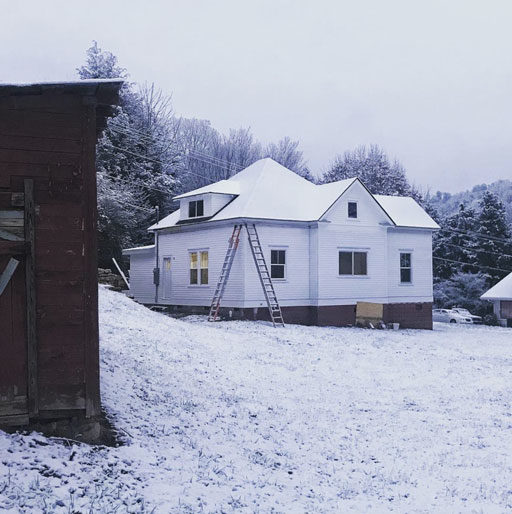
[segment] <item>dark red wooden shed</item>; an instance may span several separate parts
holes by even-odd
[[[93,418],[100,415],[97,293],[96,194],[95,151],[96,140],[111,112],[111,106],[117,103],[122,80],[89,80],[69,83],[44,83],[25,85],[0,85],[0,426],[22,425],[43,420]]]

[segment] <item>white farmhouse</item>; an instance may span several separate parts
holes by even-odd
[[[512,327],[512,273],[510,273],[481,296],[481,299],[488,300],[493,302],[493,310],[498,319],[500,324],[504,326],[508,326]]]
[[[124,250],[130,257],[131,295],[140,303],[165,305],[188,312],[208,312],[234,225],[242,223],[255,223],[285,322],[290,323],[343,326],[355,324],[356,302],[384,303],[384,322],[399,322],[404,327],[432,329],[432,231],[440,228],[412,198],[372,195],[358,178],[321,185],[311,183],[269,158],[258,161],[230,178],[178,196],[180,208],[148,229],[155,232],[156,245]],[[233,317],[251,319],[268,319],[269,313],[249,243],[243,232],[222,301],[224,312]],[[159,269],[159,285],[154,284],[154,268]]]

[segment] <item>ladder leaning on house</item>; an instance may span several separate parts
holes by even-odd
[[[265,260],[263,252],[255,224],[250,224],[244,223],[248,235],[248,239],[255,264],[265,297],[271,320],[275,328],[278,324],[284,327],[284,322],[281,310]],[[230,239],[228,248],[224,262],[213,297],[208,320],[215,321],[218,317],[221,301],[229,275],[235,254],[238,247],[240,233],[243,225],[235,225]]]

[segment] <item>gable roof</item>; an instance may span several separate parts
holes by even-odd
[[[481,297],[481,299],[492,300],[512,300],[512,272],[499,282],[492,287],[485,293]]]
[[[178,199],[206,193],[221,193],[235,195],[234,199],[207,221],[215,221],[242,218],[265,219],[307,222],[319,220],[353,183],[360,180],[355,178],[319,185],[313,184],[268,157],[257,161],[229,179],[197,189],[176,197]],[[399,217],[400,208],[399,204],[393,204],[395,216],[402,222],[410,222],[406,226],[426,228],[439,228],[436,224],[413,199],[405,198],[403,200],[411,200],[416,207],[414,208],[407,202],[408,212]],[[171,227],[177,224],[181,215],[176,211],[148,229],[157,230]],[[369,192],[383,210],[387,214],[386,208]],[[390,216],[391,221],[398,226],[402,226]],[[417,210],[424,214],[423,222]]]

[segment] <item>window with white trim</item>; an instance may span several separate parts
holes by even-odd
[[[190,272],[190,285],[207,285],[209,277],[208,275],[209,261],[208,251],[195,251],[189,252]]]
[[[339,251],[339,275],[356,275],[358,276],[367,275],[367,252],[363,251]]]
[[[355,219],[357,219],[358,215],[358,207],[357,202],[350,202],[349,200],[348,205],[348,213],[347,211],[348,218]]]
[[[286,250],[280,249],[271,249],[271,279],[286,279]]]
[[[400,283],[412,283],[412,254],[409,252],[400,252]]]
[[[189,214],[189,218],[197,217],[201,217],[204,216],[204,201],[202,200],[199,200],[195,201],[190,201],[188,204]]]

